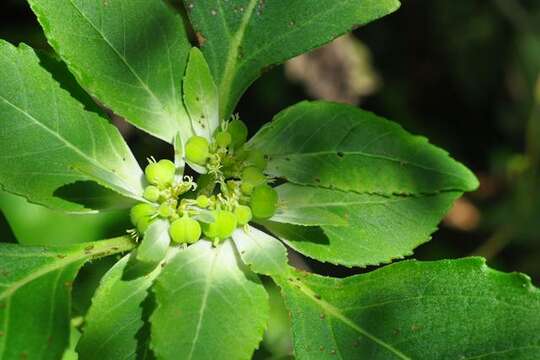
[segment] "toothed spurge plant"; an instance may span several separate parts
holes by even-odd
[[[132,228],[115,238],[61,247],[31,247],[13,244],[0,245],[0,359],[61,359],[70,341],[71,286],[81,266],[93,259],[123,254],[102,278],[83,320],[76,323],[81,339],[71,339],[79,359],[249,359],[261,342],[269,316],[269,299],[261,278],[278,284],[291,317],[294,357],[303,359],[535,359],[540,352],[540,294],[525,275],[501,273],[488,268],[480,257],[429,262],[401,261],[361,275],[338,279],[300,271],[288,264],[287,248],[319,261],[350,267],[385,264],[412,254],[414,248],[427,241],[455,199],[479,185],[473,173],[424,138],[411,135],[395,123],[354,107],[330,102],[303,102],[286,109],[249,139],[247,122],[233,111],[241,95],[264,69],[321,45],[352,29],[397,10],[398,0],[337,0],[324,2],[319,0],[184,0],[183,11],[162,0],[28,0],[54,50],[77,80],[78,85],[64,83],[54,70],[43,65],[44,55],[23,44],[16,46],[0,40],[0,184],[7,191],[54,210],[83,214],[121,208],[130,213]],[[172,159],[154,159],[150,153],[142,170],[119,133],[97,102],[147,133],[169,143],[175,151]]]

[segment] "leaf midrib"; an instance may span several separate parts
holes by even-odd
[[[68,148],[84,159],[88,161],[95,166],[103,170],[114,177],[118,179],[127,186],[128,184],[124,178],[113,172],[107,168],[101,163],[87,154],[80,150],[80,149],[58,133],[54,131],[34,117],[29,113],[25,110],[21,108],[4,97],[5,96],[0,95],[0,99],[2,99],[5,103],[13,108],[22,114],[29,119],[29,120],[60,141]],[[136,194],[136,191],[130,190],[131,193]]]
[[[401,166],[411,166],[423,170],[436,173],[442,175],[456,178],[462,181],[468,180],[453,173],[444,172],[435,168],[413,162],[409,160],[403,160],[379,154],[373,154],[360,151],[351,151],[329,150],[324,151],[293,153],[289,153],[274,155],[270,154],[271,159],[270,164],[275,159],[283,160],[287,161],[287,158],[302,157],[314,157],[322,155],[337,155],[341,153],[346,156],[349,155],[354,155],[363,156],[369,158],[384,160],[397,163]]]
[[[250,0],[238,29],[232,37],[225,64],[225,67],[220,87],[220,109],[222,105],[226,109],[229,105],[229,95],[231,92],[231,87],[235,76],[238,59],[239,50],[245,34],[247,26],[251,19],[258,0]]]
[[[32,272],[28,275],[12,283],[7,289],[0,293],[0,300],[8,298],[20,288],[30,282],[48,274],[49,273],[65,267],[82,260],[86,260],[94,256],[104,253],[111,255],[115,253],[126,251],[134,247],[134,244],[126,237],[119,237],[111,239],[97,242],[92,245],[94,247],[90,253],[82,248],[76,252],[66,256],[65,258],[46,264],[38,270]]]
[[[110,42],[105,35],[82,11],[74,2],[73,0],[69,0],[69,2],[72,6],[94,30],[98,34],[125,65],[141,85],[145,91],[161,105],[162,109],[166,109],[165,108],[160,100],[148,86],[127,61],[127,60]]]
[[[348,206],[369,205],[385,205],[391,203],[396,203],[405,201],[409,200],[414,197],[404,197],[399,199],[384,201],[361,201],[339,202],[330,202],[332,203],[326,202],[327,203],[320,202],[308,204],[302,204],[295,206],[288,206],[287,209],[298,209],[317,208],[326,207],[324,208],[344,207]],[[350,193],[346,193],[349,195],[350,197]]]
[[[335,318],[370,340],[384,348],[400,359],[405,360],[413,360],[389,344],[359,326],[345,315],[337,308],[315,295],[314,291],[301,281],[295,281],[295,284],[300,291],[308,298],[314,302],[328,314]],[[287,281],[285,278],[280,281]]]
[[[206,280],[205,287],[203,293],[202,301],[201,306],[199,310],[199,315],[195,332],[191,345],[190,351],[188,357],[189,360],[193,359],[193,355],[196,348],[205,313],[212,282],[211,282],[214,269],[217,260],[221,251],[222,247],[219,247],[215,250],[210,267],[205,280]]]

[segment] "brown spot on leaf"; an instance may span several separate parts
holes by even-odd
[[[202,47],[206,42],[207,40],[203,35],[202,33],[198,32],[196,32],[196,38],[199,45],[200,46]]]

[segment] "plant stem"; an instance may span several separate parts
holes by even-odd
[[[112,255],[119,253],[125,252],[131,250],[136,247],[136,243],[128,236],[124,235],[124,236],[101,240],[94,242],[90,243],[86,248],[88,252],[91,252],[91,257],[95,259]]]
[[[471,256],[481,256],[489,260],[490,260],[497,256],[506,246],[512,240],[512,236],[513,232],[508,228],[502,228],[495,232],[490,238],[471,253]]]

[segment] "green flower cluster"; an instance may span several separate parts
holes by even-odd
[[[173,242],[181,244],[191,244],[199,240],[202,236],[215,242],[221,241],[231,236],[237,227],[244,226],[253,219],[266,219],[272,217],[276,211],[278,200],[277,192],[268,184],[272,180],[264,174],[267,164],[265,156],[259,151],[247,148],[246,143],[248,133],[246,125],[236,117],[229,122],[224,122],[220,130],[216,132],[210,142],[203,136],[192,136],[187,142],[185,148],[185,161],[204,173],[195,181],[190,177],[181,175],[177,166],[171,160],[161,160],[157,162],[153,158],[145,169],[145,176],[148,183],[143,195],[148,202],[135,205],[131,210],[131,220],[141,234],[145,232],[152,221],[157,218],[167,219],[170,224],[169,233]]]

